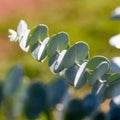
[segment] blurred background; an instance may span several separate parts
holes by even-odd
[[[84,41],[88,43],[90,48],[90,57],[92,57],[96,55],[103,55],[109,58],[110,59],[115,56],[119,55],[120,51],[112,47],[108,44],[108,41],[110,37],[120,33],[120,23],[119,21],[111,20],[110,17],[111,12],[118,6],[120,5],[120,0],[65,0],[0,0],[0,76],[1,80],[5,76],[7,71],[15,64],[20,62],[21,63],[22,63],[25,69],[25,74],[29,77],[35,79],[39,78],[39,79],[47,81],[54,77],[48,68],[47,61],[47,60],[43,63],[36,62],[29,53],[29,54],[22,51],[19,47],[18,43],[10,43],[8,37],[8,29],[10,28],[16,30],[18,23],[21,19],[23,19],[27,22],[30,29],[41,23],[46,24],[49,28],[49,34],[51,35],[61,31],[64,31],[68,33],[70,37],[70,43],[71,45],[78,41]]]

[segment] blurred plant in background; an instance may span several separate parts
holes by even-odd
[[[10,41],[14,42],[18,42],[22,50],[26,52],[29,50],[34,59],[39,62],[43,62],[48,56],[48,65],[52,73],[58,76],[57,79],[47,84],[39,81],[30,83],[31,82],[26,82],[21,81],[24,78],[24,81],[28,80],[24,77],[23,72],[21,65],[17,65],[12,68],[9,72],[5,80],[6,82],[1,84],[1,104],[5,106],[2,107],[5,109],[5,115],[7,119],[12,120],[16,118],[20,115],[23,114],[27,119],[31,120],[36,119],[42,116],[41,114],[44,113],[44,118],[46,115],[46,119],[75,120],[82,119],[91,120],[102,119],[107,120],[120,119],[119,113],[114,112],[120,110],[120,104],[119,100],[120,92],[120,73],[115,73],[111,71],[110,66],[110,61],[106,57],[102,56],[95,56],[90,59],[89,50],[89,46],[84,42],[80,41],[71,46],[69,42],[69,35],[64,32],[60,32],[49,37],[48,27],[44,24],[40,24],[31,30],[27,28],[27,24],[23,19],[18,23],[17,31],[9,29],[10,36],[9,34]],[[72,98],[71,89],[67,83],[73,86],[77,89],[79,89],[86,85],[90,86],[91,90],[90,94],[86,95],[84,98],[80,99],[79,97],[75,98]],[[101,103],[108,99],[111,99],[110,106],[110,110],[106,113],[101,112],[99,107]],[[54,109],[57,113],[55,119],[53,114]]]
[[[120,57],[118,56],[116,56],[112,58],[111,63],[111,69],[116,72],[120,72]],[[110,45],[116,47],[114,48],[120,49],[120,34],[118,34],[110,38],[109,43]],[[111,19],[116,20],[120,20],[120,7],[119,6],[112,12],[111,17]]]
[[[109,58],[113,58],[116,55],[118,55],[119,51],[113,48],[108,45],[108,40],[113,34],[117,34],[120,28],[118,26],[120,23],[118,22],[112,22],[108,19],[108,15],[112,9],[119,4],[119,1],[97,1],[93,0],[92,2],[87,0],[81,1],[78,0],[74,1],[70,0],[58,1],[54,0],[50,1],[46,0],[47,1],[40,0],[32,1],[34,0],[26,1],[28,0],[21,1],[13,0],[9,2],[6,0],[0,1],[1,9],[0,13],[3,18],[8,18],[0,20],[0,36],[1,34],[0,41],[0,45],[1,66],[5,66],[0,68],[1,72],[1,79],[5,80],[5,74],[7,69],[11,67],[15,63],[21,61],[24,66],[25,75],[32,79],[28,80],[25,80],[29,78],[23,77],[24,85],[20,89],[21,92],[20,97],[16,95],[18,93],[10,92],[16,96],[11,98],[4,96],[5,101],[5,105],[10,109],[8,113],[6,113],[9,119],[13,119],[11,107],[19,105],[21,109],[25,102],[32,105],[30,99],[32,95],[32,99],[37,96],[40,100],[42,98],[38,95],[34,96],[34,93],[36,93],[40,90],[44,92],[40,94],[43,98],[41,104],[44,100],[42,108],[38,109],[37,113],[41,113],[40,109],[44,110],[46,115],[50,119],[51,114],[46,110],[46,104],[45,100],[48,100],[44,97],[49,96],[44,88],[44,84],[46,86],[54,76],[49,70],[47,66],[48,62],[48,57],[47,60],[41,64],[39,62],[35,62],[29,54],[25,54],[21,52],[17,45],[13,44],[9,44],[6,37],[7,33],[7,29],[13,27],[15,30],[18,20],[22,18],[25,19],[30,23],[29,27],[34,26],[33,23],[37,24],[44,23],[48,25],[50,29],[50,35],[62,30],[67,32],[69,34],[63,33],[59,33],[58,35],[66,34],[71,36],[71,43],[73,46],[70,50],[74,52],[75,46],[83,45],[87,46],[85,42],[76,43],[79,39],[84,40],[88,43],[91,49],[90,51],[91,57],[93,57],[90,61],[94,63],[100,59],[100,62],[104,62],[102,64],[98,63],[93,68],[89,63],[88,65],[92,72],[93,76],[91,79],[95,79],[97,72],[101,70],[101,66],[108,66],[109,60],[105,58],[100,56],[94,57],[93,56],[98,54],[103,55]],[[66,73],[66,81],[73,85],[77,88],[79,85],[89,83],[87,82],[78,84],[79,78],[82,74],[83,75],[81,71],[83,70],[86,74],[86,67],[88,60],[89,56],[87,56],[84,64],[81,65],[83,69],[79,69],[79,66],[75,65],[68,69]],[[116,86],[119,82],[119,73],[112,76],[106,75],[102,79],[110,77],[106,85],[105,81],[98,80],[100,81],[93,88],[92,92],[96,94],[99,93],[98,98],[102,95],[108,84],[111,88],[107,87],[108,91],[106,92],[109,93],[109,89],[117,88]],[[23,43],[17,31],[17,37],[16,35],[16,31],[11,31],[12,35],[17,38],[20,44],[25,51],[28,49],[24,42]],[[67,111],[70,105],[71,106],[75,104],[77,105],[82,103],[86,97],[82,99],[72,100],[66,108]],[[44,57],[41,58],[41,51],[39,54],[36,58],[36,52],[34,52],[35,48],[38,47],[37,52],[40,48],[37,43],[33,48],[32,56],[36,59],[40,58],[43,59]],[[58,58],[58,54],[54,56],[54,60],[58,59],[60,64],[62,59],[67,51],[63,51]],[[54,73],[57,72],[53,70],[54,66],[53,58],[49,62],[49,66],[51,71]],[[37,81],[45,80],[41,83],[37,82],[34,84],[29,83],[36,79],[40,78],[42,79]],[[105,117],[104,113],[97,111],[96,118],[97,120],[99,116]],[[13,71],[23,71],[19,65],[13,68]],[[60,110],[60,116],[63,116],[61,110],[63,106],[60,104],[58,104],[57,109]],[[118,97],[115,97],[111,103],[112,107],[115,103],[117,104]],[[8,88],[2,86],[8,86],[10,85],[5,85],[4,81],[1,85],[1,90]],[[71,119],[67,115],[70,116],[72,109],[66,114],[66,119]],[[41,44],[43,49],[49,40],[50,39],[46,39],[45,43]],[[32,109],[28,107],[28,105],[24,109],[25,111],[29,110],[34,109],[34,105]],[[69,82],[70,75],[73,71],[74,76]],[[111,111],[115,114],[116,108],[112,110],[107,114],[111,115]],[[7,87],[14,90],[9,91],[15,91],[17,87]],[[115,89],[113,93],[118,94],[119,89]],[[50,98],[55,100],[56,93]],[[24,95],[23,96],[24,90],[29,92]],[[38,90],[34,90],[34,86],[37,86]],[[85,96],[85,91],[80,93]],[[81,112],[78,107],[74,108]],[[103,91],[99,90],[100,88],[104,88]],[[66,71],[62,71],[59,75],[60,75]],[[56,87],[57,82],[49,84],[55,84]],[[66,96],[70,96],[68,91]],[[54,40],[56,36],[53,36],[53,42]],[[67,56],[71,55],[69,51]],[[90,75],[88,71],[87,78]],[[29,116],[29,113],[26,112],[26,115]],[[14,85],[18,85],[19,81]],[[37,102],[36,102],[36,106],[39,106]],[[71,46],[67,46],[66,49],[67,49]],[[13,103],[18,104],[13,106]],[[111,82],[115,80],[118,82]],[[96,67],[95,72],[93,69]],[[33,101],[37,101],[38,100],[34,99]],[[17,112],[16,108],[13,109]],[[14,99],[18,97],[18,100]],[[5,8],[9,8],[8,10]],[[7,75],[11,74],[11,72]],[[7,101],[11,101],[10,103]],[[117,110],[119,110],[118,106]],[[17,75],[16,73],[12,72]],[[9,11],[9,13],[6,12]]]

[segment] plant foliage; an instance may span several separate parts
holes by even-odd
[[[95,56],[92,58],[90,58],[89,51],[89,47],[87,43],[80,41],[71,46],[70,41],[69,35],[65,32],[60,32],[49,37],[48,28],[45,24],[41,24],[32,29],[33,30],[28,29],[27,24],[23,19],[18,23],[17,32],[11,29],[9,30],[10,36],[9,34],[10,41],[14,42],[18,41],[21,48],[26,52],[29,50],[34,59],[40,62],[44,62],[45,58],[48,57],[48,65],[52,73],[60,77],[45,86],[44,83],[38,83],[40,82],[33,83],[27,87],[25,94],[25,99],[23,103],[23,107],[26,117],[31,120],[36,119],[43,111],[49,117],[48,110],[52,110],[54,108],[58,105],[63,105],[60,111],[61,112],[63,111],[62,117],[66,120],[76,120],[84,118],[87,118],[95,120],[99,118],[96,118],[101,115],[103,120],[105,119],[109,120],[113,120],[115,116],[115,111],[119,108],[112,107],[108,114],[101,113],[98,109],[99,105],[107,99],[110,98],[112,99],[113,106],[119,106],[120,102],[115,102],[120,100],[119,96],[120,94],[120,74],[112,71],[110,67],[111,63],[106,57],[102,56]],[[13,95],[16,90],[17,86],[21,86],[24,84],[19,84],[21,80],[23,75],[23,71],[19,65],[17,65],[11,69],[9,74],[7,75],[6,82],[3,86],[3,99],[9,99],[9,96]],[[69,93],[69,89],[67,83],[68,83],[78,89],[82,88],[86,84],[91,86],[92,90],[91,94],[87,95],[84,99],[69,99]],[[18,95],[20,93],[17,91]],[[117,118],[120,118],[118,115]]]

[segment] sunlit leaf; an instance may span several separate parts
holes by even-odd
[[[32,45],[37,44],[35,43],[40,42],[41,43],[44,39],[48,37],[48,27],[47,26],[43,24],[40,24],[32,30],[30,34],[29,41],[28,42]]]
[[[85,78],[84,80],[86,66],[87,64],[87,62],[84,62],[79,68],[76,74],[74,82],[74,87],[77,88],[81,88],[84,84],[85,86],[86,80]]]
[[[28,29],[24,34],[24,35],[19,42],[19,45],[22,50],[26,52],[28,51],[30,46],[28,44],[27,46],[28,36],[30,31]]]
[[[54,71],[57,72],[61,72],[58,70],[59,66],[60,66],[64,65],[61,63],[63,63],[63,59],[67,51],[68,50],[63,50],[59,55],[57,59],[54,67]],[[62,68],[62,70],[63,70],[63,69]]]
[[[72,66],[73,66],[74,63],[78,64],[82,64],[85,60],[86,61],[87,56],[88,58],[88,48],[87,44],[86,44],[83,42],[79,42],[77,43],[68,49],[63,59],[63,61],[56,71],[59,71],[64,68],[68,68]]]
[[[20,21],[17,28],[18,40],[19,41],[21,41],[22,37],[23,38],[25,33],[27,32],[25,31],[29,31],[28,28],[27,24],[24,20],[20,20]]]
[[[87,68],[91,70],[94,70],[100,63],[105,61],[109,63],[109,61],[106,57],[102,56],[96,56],[94,57],[90,60],[89,61],[87,65]]]
[[[17,32],[11,29],[9,29],[8,32],[9,32],[9,36],[7,37],[9,37],[11,42],[16,42],[18,40],[17,36]]]
[[[96,82],[97,80],[101,80],[101,77],[106,73],[109,71],[109,66],[108,62],[104,61],[106,62],[101,62],[96,68],[92,74],[90,79],[89,80],[89,84],[93,86]]]
[[[49,38],[46,38],[41,44],[40,49],[38,53],[38,60],[40,60],[40,61],[44,59],[44,56],[42,59],[42,55],[46,53],[43,52],[46,52],[46,48],[48,44],[49,40]]]
[[[68,47],[69,37],[67,33],[63,32],[59,32],[59,33],[54,35],[54,36],[51,37],[47,51],[49,57],[53,56],[57,51],[59,53]]]
[[[41,43],[37,43],[33,45],[32,46],[31,53],[35,60],[43,62],[47,54],[46,52],[46,48],[48,44],[49,40],[49,38],[47,38],[40,44]]]

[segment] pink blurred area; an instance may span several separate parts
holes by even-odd
[[[56,7],[60,5],[61,1],[57,0],[0,0],[0,22],[6,19],[7,19],[8,16],[12,16],[18,13],[19,15],[19,13],[23,13],[25,15],[30,15],[35,13],[40,14],[42,12],[44,12],[44,10],[49,11],[49,9],[53,7],[53,6]]]
[[[54,10],[52,9],[59,8],[59,6],[61,6],[63,0],[59,1],[60,0],[0,0],[0,60],[1,62],[6,63],[6,59],[7,60],[10,62],[11,57],[10,59],[9,56],[12,57],[10,56],[17,53],[13,52],[15,51],[15,46],[16,48],[16,49],[20,49],[19,48],[18,46],[16,47],[17,42],[16,44],[12,43],[10,43],[8,36],[8,29],[16,29],[17,25],[20,20],[20,19],[24,19],[30,26],[31,24],[31,23],[35,25],[37,23],[35,23],[36,21],[39,22],[44,18],[44,14],[47,13],[48,15],[50,11],[54,12]]]
[[[35,0],[0,0],[0,14],[1,18],[0,21],[1,21],[7,18],[8,16],[13,15],[15,14],[13,13],[20,12],[21,10],[21,12],[25,11],[23,12],[30,12],[28,13],[34,12],[35,9],[37,4],[37,0],[35,3]]]

